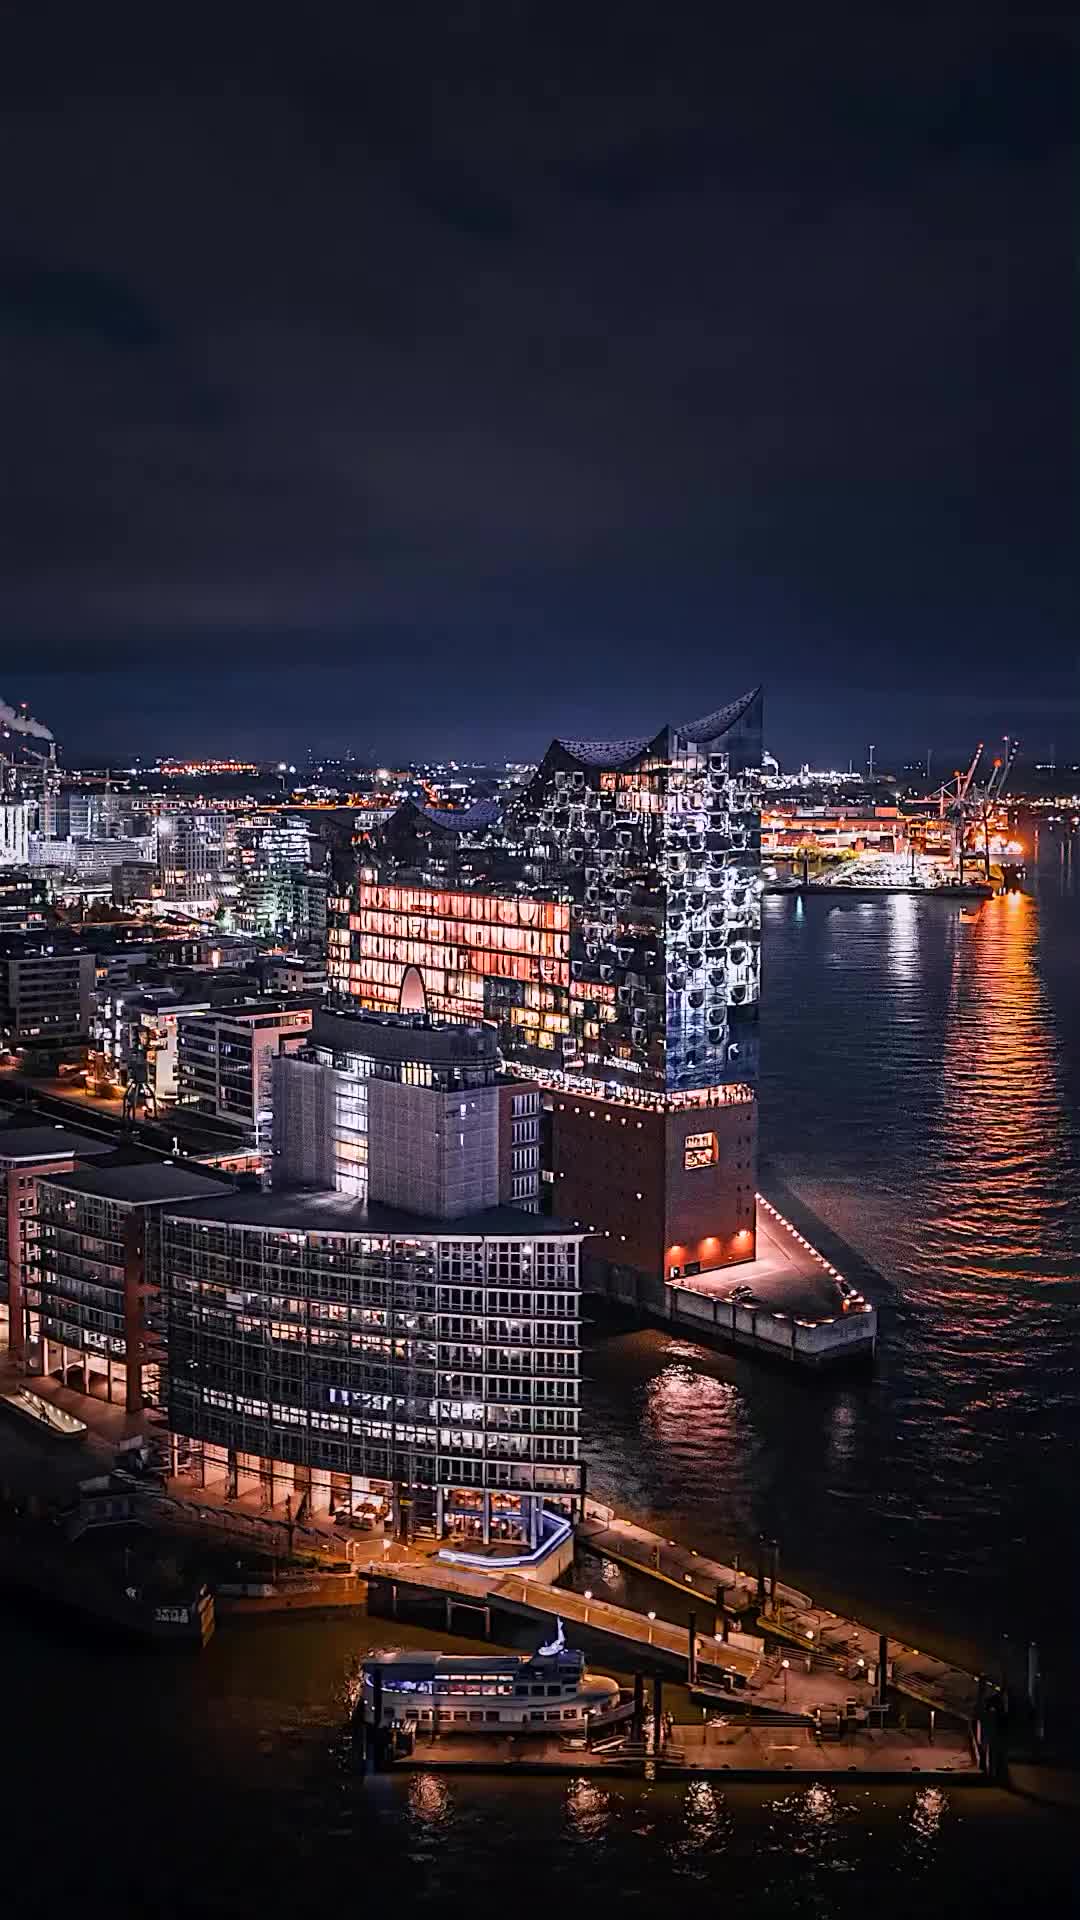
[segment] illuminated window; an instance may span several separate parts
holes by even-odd
[[[718,1159],[718,1145],[717,1136],[712,1132],[688,1134],[684,1143],[684,1169],[689,1170],[715,1165]]]

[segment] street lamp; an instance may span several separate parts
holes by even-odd
[[[650,1610],[647,1616],[650,1623],[648,1637],[649,1643],[652,1644],[653,1640],[653,1624],[656,1618],[656,1611]]]
[[[786,1706],[788,1700],[788,1672],[790,1664],[788,1659],[784,1658],[781,1663],[783,1672],[784,1702]]]
[[[585,1589],[583,1598],[586,1603],[584,1616],[586,1625],[589,1620],[589,1612],[587,1603],[591,1601],[593,1596],[591,1590]]]

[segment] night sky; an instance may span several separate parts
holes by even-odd
[[[310,745],[376,754],[530,754],[554,731],[625,733],[693,716],[765,680],[770,744],[785,760],[957,748],[1010,727],[1034,750],[1080,748],[1075,441],[1075,110],[1062,10],[984,4],[935,8],[465,4],[186,10],[52,7],[4,9],[1,290],[3,697],[28,700],[75,757],[188,750],[299,756]]]

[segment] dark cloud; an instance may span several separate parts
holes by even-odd
[[[1000,707],[1080,725],[1074,554],[1075,452],[1066,393],[1074,359],[1069,64],[1052,17],[1001,6],[750,13],[637,5],[566,10],[505,3],[318,10],[312,19],[221,10],[208,37],[80,16],[59,36],[37,9],[18,21],[1,81],[0,158],[11,201],[0,281],[4,441],[0,531],[8,652],[41,676],[42,710],[74,748],[228,745],[233,731],[375,742],[381,751],[525,741],[552,723],[643,725],[765,678],[781,752],[857,750],[869,732],[942,729],[989,732]]]
[[[85,269],[53,268],[37,264],[15,262],[0,269],[0,329],[11,336],[34,340],[58,341],[81,336],[122,351],[155,345],[160,339],[159,324],[144,301],[119,279]]]

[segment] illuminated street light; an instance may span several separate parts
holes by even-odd
[[[583,1598],[586,1603],[584,1616],[586,1624],[589,1622],[589,1612],[587,1603],[591,1601],[593,1596],[591,1590],[585,1589]]]
[[[781,1663],[783,1672],[784,1702],[786,1706],[788,1700],[788,1674],[790,1663],[788,1659],[784,1658]]]
[[[655,1611],[650,1610],[647,1617],[650,1623],[648,1638],[650,1644],[652,1644],[653,1638],[653,1624],[656,1618]]]

